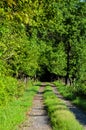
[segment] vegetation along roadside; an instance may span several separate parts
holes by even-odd
[[[36,94],[39,88],[38,86],[33,86],[31,82],[28,82],[27,85],[27,87],[25,91],[22,96],[17,99],[15,99],[9,102],[7,105],[3,106],[0,107],[0,130],[14,130],[18,129],[18,127],[26,118],[26,113],[28,109],[29,111],[32,105],[34,95]]]
[[[79,87],[73,86],[65,85],[60,81],[55,81],[54,83],[60,93],[61,95],[62,93],[62,96],[66,99],[71,100],[71,102],[85,111],[86,111],[86,104],[85,91],[85,85],[83,89],[81,85],[80,88],[81,86],[81,90],[79,92]]]

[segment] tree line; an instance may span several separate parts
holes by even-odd
[[[20,78],[23,77],[28,77],[40,79],[47,76],[53,76],[57,78],[62,77],[65,79],[65,83],[67,84],[69,80],[81,93],[81,91],[85,91],[86,87],[86,2],[77,0],[69,0],[71,1],[63,0],[65,1],[59,0],[4,0],[0,2],[0,57],[0,78],[9,76],[10,77]]]

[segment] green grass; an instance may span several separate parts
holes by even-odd
[[[1,107],[0,108],[0,130],[18,130],[18,126],[26,119],[26,112],[31,108],[34,95],[36,94],[39,88],[39,86],[31,86],[31,83],[30,86],[28,86],[23,96],[17,100],[11,101],[13,102],[8,103],[8,105]]]
[[[70,86],[72,87],[62,84],[61,82],[58,81],[54,82],[54,83],[60,93],[67,99],[68,99],[72,100],[76,98],[76,93],[75,95],[74,87]]]
[[[53,92],[51,87],[49,86],[48,85],[45,89],[44,94],[44,101],[46,108],[48,112],[48,114],[50,118],[53,130],[83,130],[82,126],[81,126],[77,120],[76,121],[75,117],[72,112],[69,111],[69,110],[61,99],[57,98],[57,97]]]
[[[77,95],[75,88],[72,86],[67,86],[58,81],[54,82],[54,83],[60,93],[61,94],[62,94],[65,99],[71,100],[71,102],[85,111],[86,111],[86,98],[81,97],[81,95]]]

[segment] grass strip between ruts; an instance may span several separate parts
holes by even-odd
[[[46,86],[45,90],[44,91],[44,102],[47,109],[48,114],[50,118],[53,130],[83,130],[83,128],[75,118],[75,117],[72,112],[69,111],[69,110],[62,100],[58,98],[57,97],[53,92],[51,87],[50,86]]]

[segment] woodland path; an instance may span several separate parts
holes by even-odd
[[[28,114],[28,116],[26,122],[24,122],[24,124],[22,126],[21,130],[52,130],[52,129],[49,123],[49,119],[45,109],[44,107],[43,100],[43,96],[44,86],[43,84],[40,88],[39,92],[38,93],[35,97],[33,102],[33,106],[32,109]]]
[[[52,126],[51,128],[49,120],[47,113],[45,109],[45,107],[43,103],[43,96],[44,86],[46,86],[46,83],[43,83],[41,86],[39,91],[35,97],[33,102],[33,106],[30,112],[28,112],[28,116],[26,122],[24,122],[21,128],[21,130],[52,130]],[[53,91],[57,96],[58,98],[62,99],[71,112],[73,112],[73,114],[74,114],[76,118],[84,128],[84,130],[86,130],[86,113],[82,111],[82,110],[75,106],[69,101],[64,99],[62,95],[61,96],[59,92],[58,92],[56,87],[52,84],[49,84],[52,86],[53,90]]]
[[[82,112],[84,111],[75,106],[69,101],[64,99],[62,95],[58,92],[56,87],[53,85],[51,85],[53,88],[54,93],[56,94],[58,98],[62,99],[71,112],[73,112],[73,114],[74,114],[76,118],[84,128],[84,130],[86,130],[86,113],[84,112]]]

